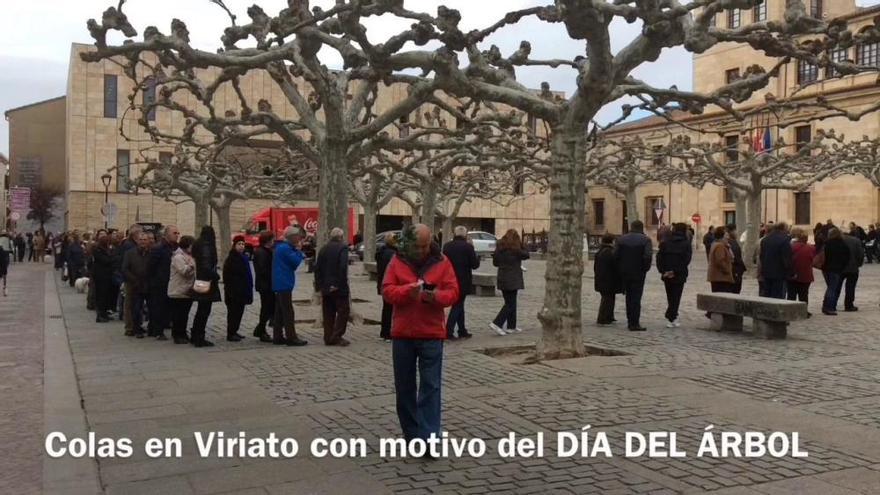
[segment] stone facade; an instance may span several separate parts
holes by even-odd
[[[65,121],[65,97],[62,96],[5,111],[5,116],[9,123],[9,160],[8,187],[21,187],[54,189],[61,192],[65,191],[66,180]],[[55,218],[44,226],[47,231],[56,232],[63,228],[66,207],[64,197],[56,199],[54,211]],[[20,212],[21,218],[15,225],[16,230],[25,231],[32,231],[39,228],[39,223],[26,219],[26,212]]]
[[[116,165],[119,152],[127,152],[131,164],[129,175],[133,179],[139,175],[142,165],[136,163],[141,155],[156,157],[161,150],[153,146],[136,121],[135,111],[127,111],[128,97],[132,91],[131,83],[118,66],[108,61],[86,65],[80,58],[81,53],[93,49],[90,45],[72,44],[68,81],[67,132],[67,186],[69,206],[68,228],[95,229],[103,226],[104,218],[100,211],[104,201],[104,186],[100,177]],[[546,229],[549,223],[549,197],[536,192],[527,184],[524,195],[507,206],[484,200],[475,200],[463,205],[460,214],[461,222],[476,228],[482,225],[493,225],[496,232],[503,233],[508,227],[528,232]],[[136,221],[170,223],[174,222],[185,232],[193,232],[193,205],[182,197],[167,201],[144,191],[128,192],[120,184],[118,174],[112,173],[113,177],[109,187],[109,201],[117,205],[118,212],[110,227],[123,228]],[[255,108],[257,100],[266,99],[282,117],[291,118],[296,114],[266,73],[254,72],[242,78],[241,87],[246,98]],[[232,203],[232,225],[234,232],[251,216],[262,208],[270,206],[271,202],[254,200]],[[226,109],[238,110],[238,101],[230,85],[226,84],[215,97],[216,112],[221,115]],[[403,86],[381,87],[376,107],[389,107],[405,97]],[[160,130],[180,130],[184,119],[163,109],[157,109],[155,121]],[[105,117],[105,80],[107,76],[116,76],[115,117]],[[395,199],[380,211],[380,215],[408,218],[412,216],[411,209],[405,202]],[[318,204],[312,199],[297,202],[295,206],[310,207]],[[120,134],[123,129],[130,141]],[[194,106],[193,101],[183,103]]]
[[[852,221],[865,226],[880,220],[880,196],[877,188],[862,176],[846,176],[814,184],[810,189],[809,215],[798,219],[803,227],[830,219],[840,226]],[[735,210],[734,202],[726,202],[723,187],[711,185],[698,189],[685,184],[647,184],[637,189],[639,219],[651,229],[653,221],[647,203],[656,197],[662,198],[667,207],[663,223],[682,222],[691,224],[692,215],[700,213],[702,230],[711,225],[721,225],[730,221]],[[782,68],[779,77],[773,78],[767,87],[739,106],[745,108],[759,104],[769,92],[780,98],[807,98],[822,94],[835,104],[854,110],[876,102],[880,95],[876,73],[830,78],[824,69],[819,69],[817,81],[799,85],[796,63],[791,63]],[[706,92],[724,84],[728,70],[739,70],[741,75],[749,65],[757,64],[769,69],[776,62],[757,53],[749,47],[730,44],[722,44],[694,57],[694,90]],[[607,188],[590,187],[588,205],[588,224],[594,233],[619,233],[623,231],[625,212],[622,198]],[[651,144],[662,144],[669,139],[671,129],[676,134],[689,134],[693,141],[718,140],[718,136],[701,135],[669,124],[664,118],[651,117],[617,126],[610,134],[611,138],[638,135]],[[880,135],[880,113],[875,112],[854,123],[840,117],[811,123],[811,136],[819,129],[831,129],[850,138]],[[763,221],[796,223],[794,191],[771,190],[763,195]],[[872,23],[872,19],[880,12],[880,7],[857,9],[851,0],[822,1],[825,19],[846,14],[850,30],[855,32]],[[694,128],[722,121],[724,117],[717,107],[711,107],[701,116],[684,115],[679,119]],[[782,136],[787,143],[796,142],[794,126],[771,126],[771,133],[775,144]],[[769,20],[782,18],[784,6],[783,1],[765,0]],[[595,201],[604,201],[604,222],[597,223],[597,208],[591,208]],[[740,21],[744,26],[754,20],[755,11],[741,11]],[[726,28],[728,19],[726,14],[719,14],[716,24]],[[856,47],[851,47],[846,54],[847,59],[856,60]],[[739,218],[740,231],[745,223]],[[733,128],[731,134],[739,134]]]

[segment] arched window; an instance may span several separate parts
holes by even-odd
[[[861,43],[856,46],[856,63],[859,65],[880,67],[880,42],[875,42],[871,43]]]

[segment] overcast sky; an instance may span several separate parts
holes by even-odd
[[[70,45],[74,42],[92,43],[85,24],[89,18],[100,18],[102,12],[110,5],[116,5],[116,0],[2,0],[0,20],[0,112],[38,101],[65,94]],[[220,46],[219,38],[229,21],[224,12],[207,0],[128,0],[124,10],[140,34],[145,26],[156,25],[166,34],[172,18],[179,18],[187,24],[195,47],[213,50]],[[583,52],[583,45],[569,39],[561,26],[553,26],[530,20],[501,31],[488,41],[500,46],[505,56],[513,52],[523,38],[532,41],[533,58],[571,58]],[[547,4],[550,0],[406,0],[406,5],[413,10],[435,12],[438,4],[461,10],[464,29],[488,27],[506,12],[532,5]],[[659,86],[667,87],[673,84],[684,90],[691,87],[691,56],[680,49],[666,50],[658,61],[639,68],[634,75]],[[518,80],[532,87],[538,87],[542,81],[549,81],[553,89],[571,92],[575,85],[571,70],[550,70],[543,68],[518,69]],[[247,21],[246,12],[248,6],[257,3],[272,15],[288,5],[286,0],[226,0],[227,5],[238,15],[240,24]],[[377,20],[368,25],[368,35],[373,41],[380,40],[408,25]],[[628,25],[621,22],[613,25],[613,40],[616,50],[625,45],[640,29],[638,25]],[[5,119],[0,119],[0,152],[8,154],[8,127]],[[607,108],[603,113],[604,119],[616,115],[615,108]],[[333,4],[332,0],[319,0],[311,3],[323,6]],[[330,66],[338,65],[336,57],[328,56],[326,63]],[[879,0],[859,0],[860,5],[876,4]]]

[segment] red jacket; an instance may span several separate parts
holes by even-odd
[[[387,267],[382,286],[383,300],[393,305],[393,314],[391,336],[397,339],[445,339],[447,335],[445,324],[445,315],[444,308],[452,305],[459,299],[459,287],[454,270],[448,259],[433,248],[425,265],[418,273],[413,265],[398,254],[392,260]],[[420,280],[435,286],[435,298],[433,302],[427,302],[422,295],[414,299],[410,294],[412,285]]]
[[[801,283],[812,283],[814,279],[812,262],[816,254],[815,248],[813,245],[800,242],[796,242],[792,244],[794,276],[792,280]]]

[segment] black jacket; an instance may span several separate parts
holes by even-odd
[[[825,260],[823,271],[834,273],[842,273],[849,263],[850,255],[850,251],[842,237],[837,239],[828,239],[825,243],[823,249]]]
[[[127,250],[123,258],[121,269],[121,273],[126,283],[130,284],[136,294],[147,294],[149,291],[149,266],[150,252],[145,249],[142,251],[137,248]]]
[[[218,282],[220,277],[217,271],[218,258],[216,247],[214,242],[205,242],[200,238],[193,243],[192,248],[192,255],[194,259],[196,268],[196,280],[207,281],[211,281],[211,287],[209,292],[203,294],[193,293],[193,300],[198,301],[219,302],[221,299]]]
[[[148,272],[150,277],[149,286],[150,292],[157,294],[167,294],[167,290],[170,277],[170,268],[171,260],[174,248],[164,239],[151,248],[148,266]]]
[[[791,240],[789,236],[779,231],[775,231],[765,236],[761,242],[760,252],[761,270],[761,276],[766,280],[785,280],[790,279],[794,272],[791,245]]]
[[[685,233],[674,232],[667,236],[665,240],[659,244],[657,256],[657,265],[658,271],[662,274],[668,272],[674,272],[674,277],[670,279],[663,279],[672,283],[682,284],[686,282],[689,272],[688,268],[692,258],[692,246]]]
[[[522,268],[522,261],[530,258],[529,252],[522,249],[501,249],[497,249],[493,255],[493,265],[498,267],[497,276],[497,285],[498,289],[503,291],[518,290],[524,289],[524,284]]]
[[[615,256],[621,278],[630,280],[635,279],[644,279],[645,275],[650,269],[652,263],[653,253],[653,248],[652,241],[645,234],[636,232],[631,232],[618,238],[615,249]]]
[[[734,257],[733,264],[733,271],[735,279],[741,279],[743,274],[747,269],[742,256],[742,249],[737,239],[731,237],[727,240]]]
[[[397,249],[389,245],[385,244],[375,253],[375,260],[377,264],[377,288],[378,294],[382,295],[382,284],[387,267],[397,252]]]
[[[860,239],[856,236],[845,234],[842,237],[849,251],[850,256],[847,264],[842,273],[849,274],[858,273],[860,268],[864,262],[864,248]]]
[[[255,278],[255,289],[259,292],[272,292],[272,270],[273,250],[260,246],[254,250],[254,255],[253,262]]]
[[[109,249],[96,245],[92,252],[93,263],[92,266],[92,275],[96,283],[103,284],[111,284],[114,271],[114,263],[112,255]]]
[[[85,252],[80,242],[71,242],[68,246],[65,254],[69,272],[73,272],[75,270],[81,271],[85,266],[86,261],[85,258]]]
[[[445,244],[443,248],[443,253],[450,261],[454,269],[459,285],[460,295],[466,295],[473,293],[472,274],[472,270],[477,269],[480,264],[480,260],[475,251],[474,247],[463,237],[455,237],[453,240]]]
[[[253,282],[249,273],[250,269],[249,263],[245,257],[232,249],[228,255],[224,263],[222,273],[224,285],[224,296],[225,302],[228,306],[247,305],[253,303]]]
[[[614,294],[622,292],[622,286],[614,254],[614,249],[612,245],[602,244],[595,256],[594,263],[594,287],[595,291],[601,294]]]
[[[348,272],[348,261],[349,253],[347,245],[340,241],[335,241],[331,240],[320,249],[315,264],[315,288],[325,295],[331,293],[331,287],[335,287],[338,291],[338,295],[345,295],[349,294]]]

